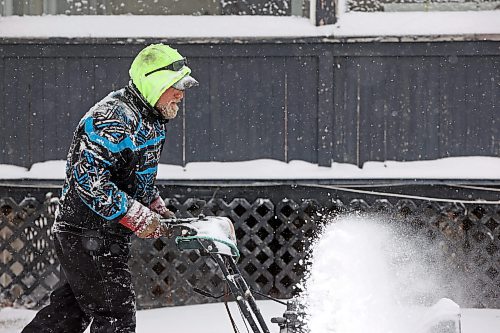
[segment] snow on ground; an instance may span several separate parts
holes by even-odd
[[[184,167],[175,165],[161,164],[159,166],[157,179],[162,180],[242,180],[246,179],[259,180],[277,180],[294,179],[298,180],[317,179],[500,179],[500,157],[488,157],[471,156],[467,157],[453,157],[434,160],[428,160],[405,162],[390,161],[380,162],[366,162],[361,169],[355,165],[343,163],[332,163],[332,167],[322,167],[312,163],[296,160],[287,163],[275,160],[265,159],[236,162],[197,162],[189,163]],[[65,161],[47,161],[32,165],[30,169],[12,165],[0,165],[0,179],[64,179]]]
[[[248,16],[142,16],[138,15],[108,16],[92,16],[88,15],[76,16],[16,16],[0,17],[0,37],[11,38],[47,38],[52,37],[75,38],[145,38],[149,37],[160,38],[250,38],[273,37],[324,37],[328,36],[341,37],[402,36],[478,35],[500,34],[500,11],[431,12],[382,12],[372,13],[350,12],[341,14],[337,24],[318,27],[311,24],[309,19],[300,17]]]
[[[187,306],[181,306],[138,311],[137,318],[137,333],[167,332],[198,333],[212,333],[233,332],[233,330],[223,303],[217,303],[215,304],[210,304]],[[0,333],[18,333],[34,316],[36,312],[32,310],[5,308],[0,310]],[[271,301],[259,301],[259,306],[267,323],[268,323],[272,333],[279,333],[278,325],[270,323],[270,317],[281,316],[285,310],[285,306]],[[231,312],[242,332],[246,331],[240,317],[235,303],[231,302],[230,305]]]
[[[137,333],[143,333],[162,332],[166,330],[170,332],[195,333],[212,333],[233,332],[223,303],[173,307],[138,311],[137,318]],[[497,333],[500,326],[500,310],[492,309],[462,309],[462,333]],[[0,333],[19,333],[24,326],[34,317],[36,311],[21,309],[5,308],[0,310]],[[272,333],[279,333],[278,326],[270,323],[270,318],[282,315],[285,309],[283,305],[268,301],[258,301],[259,306]],[[230,303],[233,316],[238,323],[241,332],[247,331],[243,327],[234,303]],[[393,332],[397,333],[406,333],[404,332]]]

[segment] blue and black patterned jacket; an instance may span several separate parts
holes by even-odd
[[[165,121],[161,119],[155,109],[149,106],[133,86],[129,85],[123,89],[111,93],[89,110],[81,120],[75,132],[67,158],[66,173],[59,209],[54,227],[54,231],[95,230],[119,236],[128,236],[132,232],[117,221],[126,214],[133,198],[147,206],[159,194],[154,184],[161,152],[165,139]]]

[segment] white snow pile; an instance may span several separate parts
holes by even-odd
[[[161,333],[165,332],[180,333],[227,333],[234,332],[223,303],[216,303],[214,304],[208,304],[170,307],[138,311],[136,333]],[[0,333],[19,333],[22,329],[35,316],[36,311],[23,309],[5,308],[0,308]],[[278,325],[270,323],[271,317],[280,315],[286,310],[283,305],[268,301],[258,301],[259,308],[261,309],[265,320],[269,325],[271,333],[279,333]],[[238,326],[242,329],[241,332],[246,332],[245,327],[240,316],[235,302],[229,302],[228,304],[235,321]],[[84,333],[89,333],[91,329],[87,329]]]
[[[500,11],[496,11],[432,12],[376,12],[372,13],[362,12],[348,12],[341,15],[337,23],[335,24],[333,34],[337,37],[366,37],[389,36],[401,37],[402,36],[415,36],[476,35],[500,34]]]
[[[189,306],[181,306],[137,311],[137,333],[163,332],[168,324],[168,332],[197,333],[211,333],[232,332],[233,330],[223,304],[218,303]],[[462,333],[497,333],[500,326],[500,310],[490,309],[462,309]],[[32,310],[8,308],[0,308],[0,333],[19,333],[22,329],[34,316],[36,312]],[[272,333],[279,333],[278,325],[270,323],[271,318],[282,315],[285,310],[283,305],[270,301],[258,301],[258,305]],[[245,328],[240,315],[235,315],[234,318],[238,327]],[[234,302],[230,302],[229,306],[233,314],[237,314],[238,310]],[[335,333],[349,333],[345,331]],[[86,333],[91,330],[87,329]]]
[[[429,242],[426,238],[417,236],[412,233],[371,218],[350,216],[342,218],[328,225],[314,247],[309,275],[304,285],[305,290],[304,296],[309,327],[312,333],[388,333],[428,333],[435,319],[457,319],[458,306],[450,300],[442,300],[432,308],[433,304],[452,293],[456,302],[464,297],[460,291],[465,289],[465,282],[460,280],[461,275],[443,264],[438,246]]]
[[[455,35],[494,35],[500,33],[500,11],[405,12],[378,12],[374,13],[354,12],[340,13],[336,25],[314,26],[308,18],[299,17],[255,16],[200,16],[178,15],[155,16],[145,15],[117,15],[113,16],[79,15],[72,16],[58,15],[32,16],[14,16],[0,17],[0,37],[9,38],[49,38],[54,37],[73,38],[220,38],[307,37],[366,37],[389,36],[432,36]]]
[[[159,164],[157,179],[162,180],[281,180],[292,179],[298,180],[317,179],[493,179],[500,179],[500,157],[469,156],[467,157],[453,157],[431,160],[411,161],[407,162],[389,161],[379,162],[375,161],[365,162],[361,169],[352,164],[334,162],[331,167],[323,167],[306,161],[294,160],[287,163],[278,160],[264,159],[233,162],[196,162],[188,163],[185,167],[177,165]],[[29,169],[13,165],[0,165],[0,179],[64,179],[66,161],[49,161],[33,164]]]

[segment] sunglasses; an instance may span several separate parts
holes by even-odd
[[[145,74],[146,77],[156,72],[165,70],[176,71],[180,71],[183,67],[187,65],[187,60],[188,59],[184,58],[183,59],[176,61],[166,66],[156,69]]]

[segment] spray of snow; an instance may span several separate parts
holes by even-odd
[[[452,281],[457,276],[447,268],[439,267],[443,261],[439,257],[439,250],[425,237],[417,236],[414,231],[404,230],[399,224],[385,223],[380,219],[350,216],[341,218],[327,225],[312,250],[310,273],[304,284],[305,290],[304,294],[308,326],[311,333],[420,333],[426,331],[424,318],[427,307],[433,304],[443,297],[448,297],[449,290],[461,290],[456,281]]]

